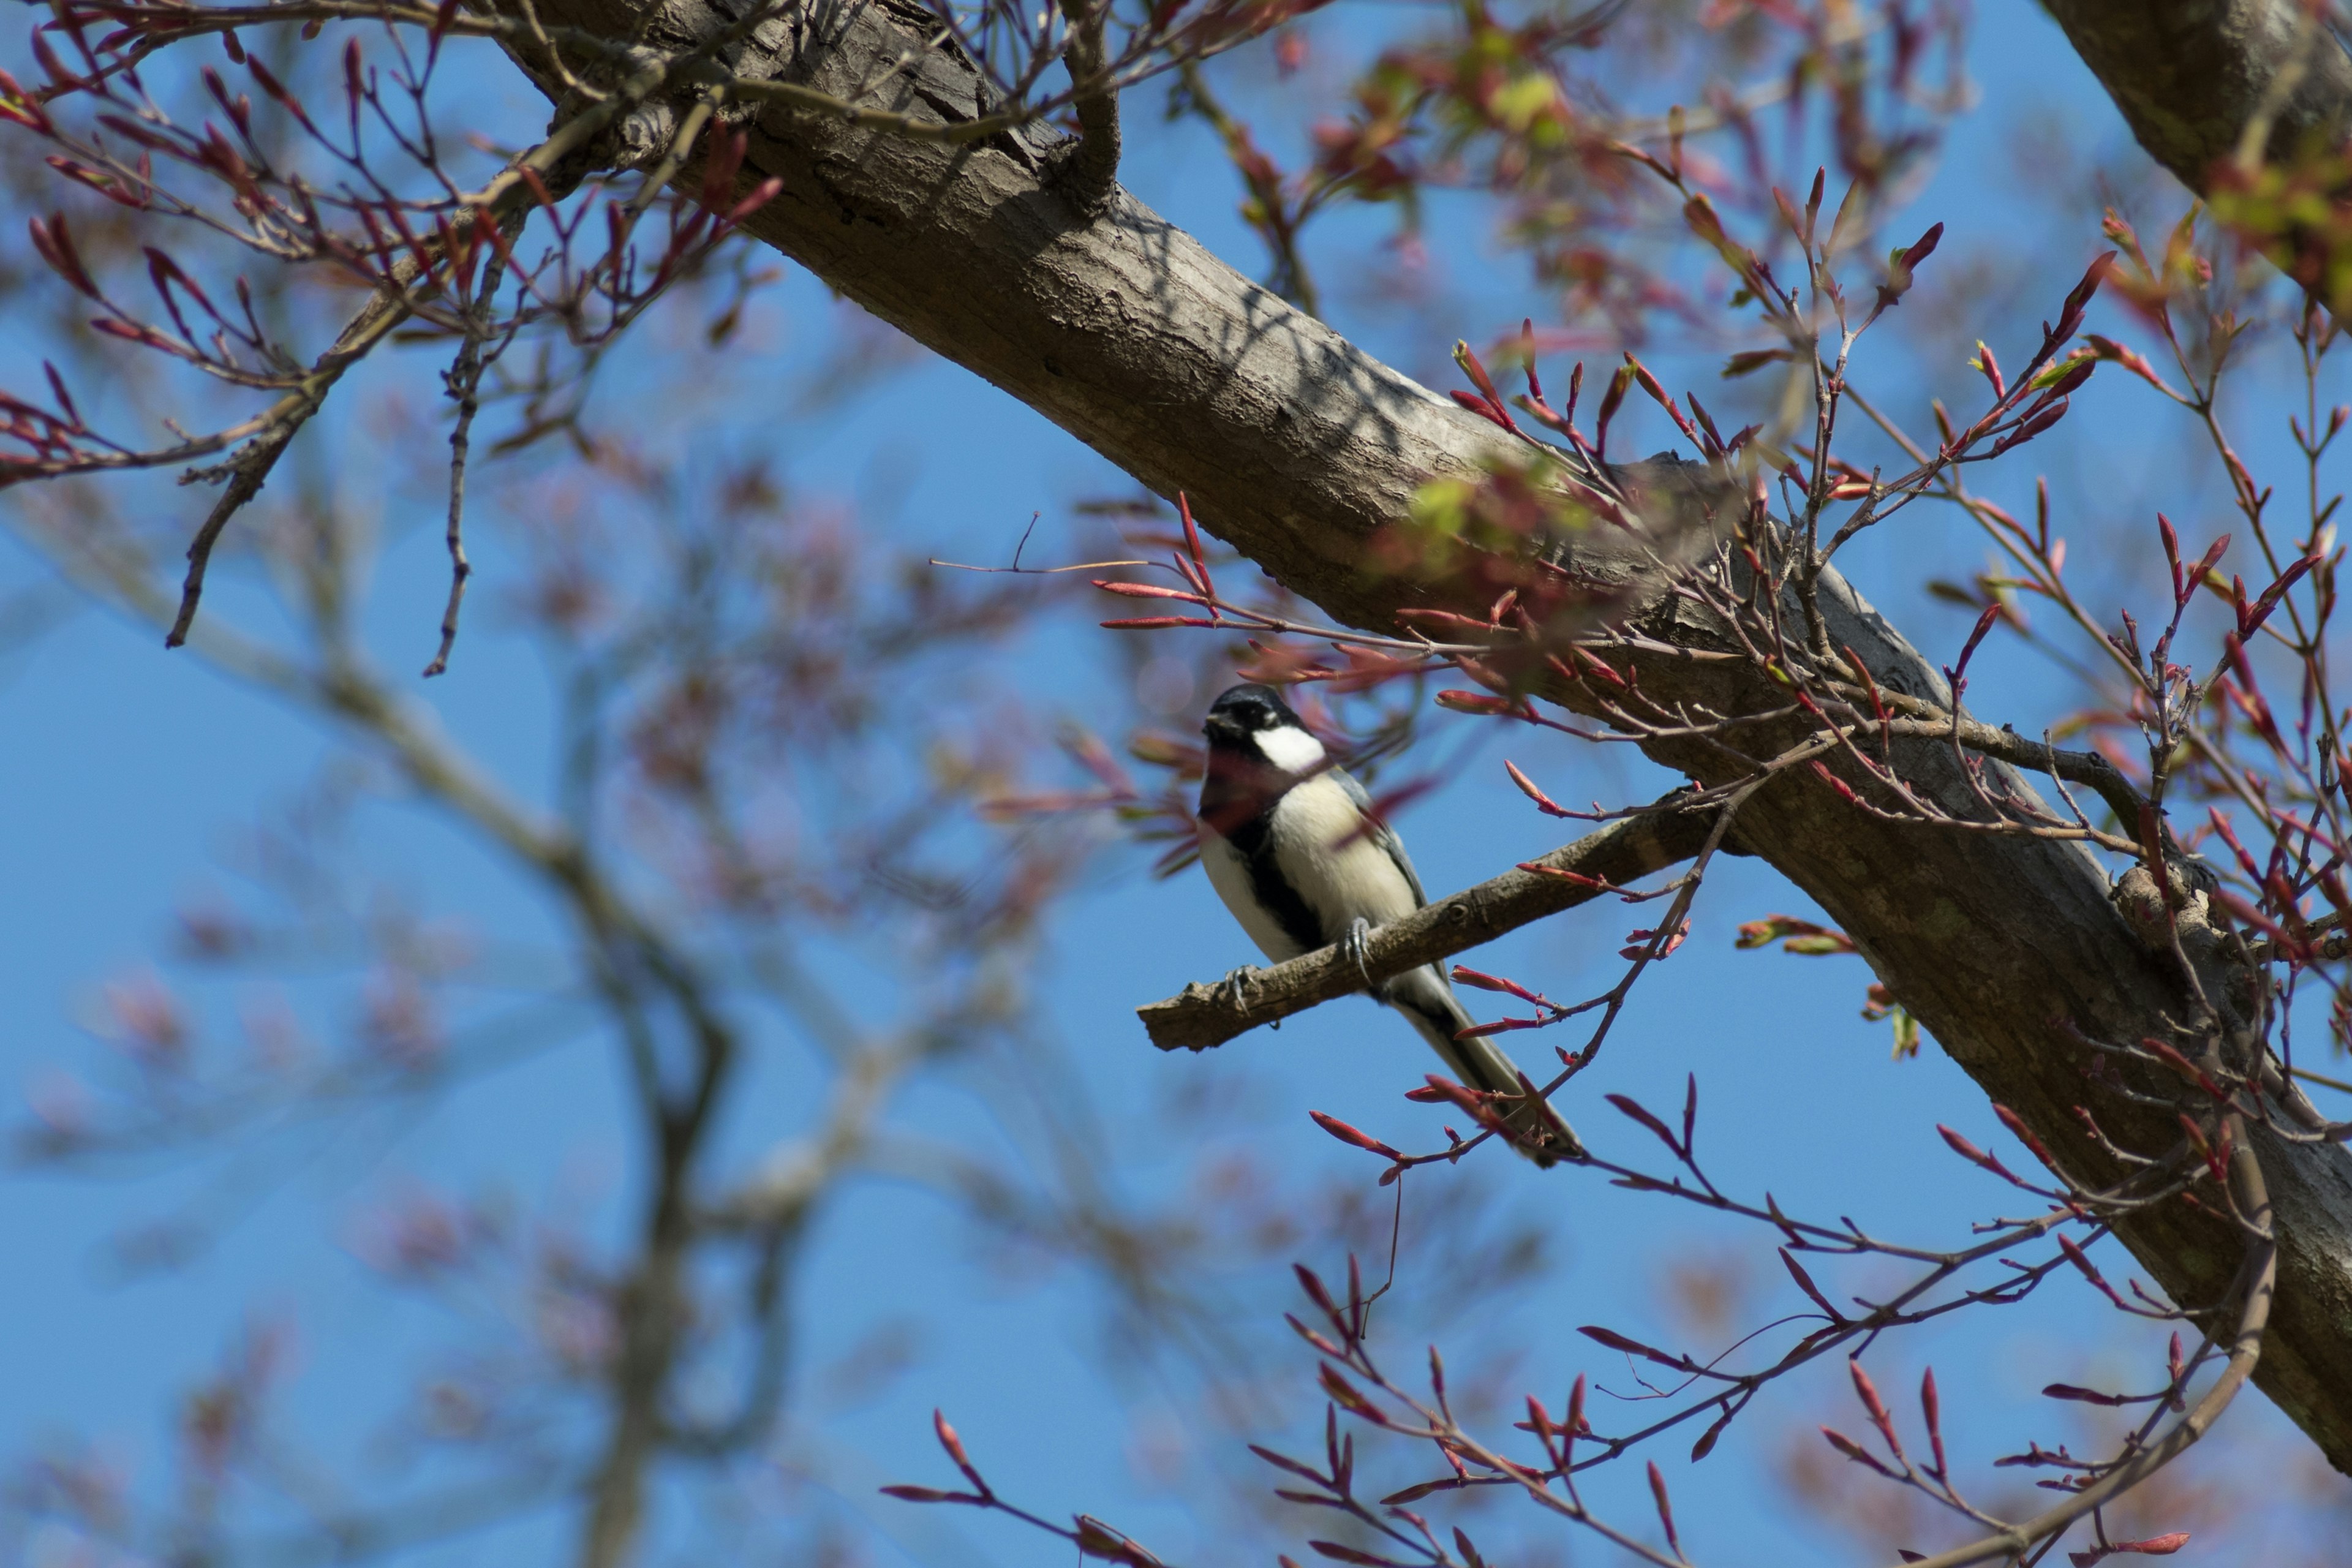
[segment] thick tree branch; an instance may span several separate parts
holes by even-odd
[[[1612,824],[1580,839],[1375,930],[1369,939],[1362,969],[1337,945],[1243,974],[1240,986],[1192,983],[1176,996],[1137,1009],[1152,1043],[1163,1050],[1210,1048],[1253,1028],[1365,989],[1367,973],[1373,984],[1492,941],[1528,923],[1598,899],[1643,876],[1698,855],[1714,823],[1715,809],[1679,807],[1671,796],[1649,812]]]
[[[2106,89],[2143,148],[2193,191],[2208,192],[2216,170],[2248,151],[2273,162],[2342,144],[2352,129],[2352,61],[2321,17],[2293,0],[2042,0],[2076,50]]]
[[[772,103],[751,123],[744,184],[779,176],[783,188],[746,226],[876,314],[1040,411],[1163,496],[1185,490],[1203,524],[1341,623],[1390,633],[1400,607],[1434,603],[1483,616],[1485,602],[1448,601],[1443,586],[1365,571],[1368,543],[1433,476],[1465,475],[1508,449],[1499,430],[1434,395],[1245,279],[1123,191],[1091,218],[1047,180],[1062,137],[1034,125],[961,146],[884,134]],[[2012,1109],[2072,1174],[2095,1184],[2113,1166],[2073,1111],[2093,1099],[2085,1043],[2167,1036],[2193,1008],[2169,954],[2144,942],[2110,900],[2108,875],[2081,844],[1943,828],[1856,812],[1827,783],[1793,769],[1742,806],[1742,844],[1774,863],[1848,931],[1893,993],[1996,1100]],[[2352,1462],[2352,1159],[2340,1147],[2294,1144],[2255,1123],[2250,1133],[2275,1203],[2280,1249],[2277,1309],[2255,1381],[2344,1468]],[[801,11],[739,67],[842,96],[887,75],[887,109],[947,123],[989,112],[983,83],[915,0]],[[1656,605],[1626,663],[1650,701],[1735,717],[1785,709],[1786,694],[1741,660],[1692,658],[1670,649],[1719,647],[1717,626],[1679,600]],[[2127,1219],[2118,1232],[2173,1300],[2202,1308],[2227,1297],[2244,1248],[2227,1226],[2168,1204]],[[1937,669],[1832,570],[1817,588],[1830,646],[1851,647],[1880,687],[1948,705]],[[1896,739],[1891,752],[1909,790],[1961,821],[1977,816],[1979,788],[1947,742]],[[1570,569],[1601,583],[1638,584],[1647,566],[1641,542],[1599,528],[1576,538]],[[627,38],[639,17],[633,0],[541,0],[548,24]],[[1712,786],[1745,776],[1740,760],[1701,740],[1651,740],[1652,757]],[[731,24],[712,0],[672,0],[646,30],[656,47],[688,47]],[[1642,513],[1698,509],[1705,497],[1674,467],[1649,465],[1625,475]],[[2160,1148],[2178,1135],[2168,1117],[2100,1100],[2114,1136]],[[2032,800],[2024,781],[1996,762],[1983,766],[2007,797]],[[1556,693],[1588,713],[1603,711],[1591,692]]]

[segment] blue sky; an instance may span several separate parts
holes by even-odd
[[[294,1323],[300,1349],[289,1422],[320,1453],[360,1457],[415,1366],[446,1339],[437,1320],[385,1296],[351,1254],[356,1209],[412,1186],[506,1188],[526,1203],[617,1210],[633,1180],[612,1058],[577,1043],[327,1134],[294,1128],[275,1136],[264,1180],[244,1182],[234,1161],[162,1162],[100,1181],[12,1170],[0,1182],[0,1232],[14,1239],[10,1332],[0,1338],[0,1454],[79,1433],[156,1486],[170,1404],[256,1316]],[[1031,1281],[996,1278],[949,1209],[916,1189],[869,1181],[828,1211],[807,1268],[801,1363],[821,1369],[890,1322],[912,1324],[919,1353],[878,1395],[810,1418],[785,1447],[815,1483],[751,1474],[748,1491],[789,1512],[824,1511],[886,1563],[1026,1563],[1046,1544],[996,1521],[927,1515],[872,1495],[884,1480],[948,1481],[927,1426],[931,1406],[946,1406],[997,1485],[1042,1512],[1101,1514],[1181,1562],[1195,1561],[1202,1511],[1154,1481],[1150,1454],[1187,1420],[1184,1369],[1129,1364],[1104,1339],[1097,1290],[1066,1268]],[[101,985],[163,949],[177,904],[233,882],[247,825],[283,810],[335,750],[334,737],[104,611],[84,607],[0,659],[0,1080],[26,1085],[103,1054],[87,1035]],[[1598,1105],[1604,1089],[1669,1106],[1696,1072],[1717,1180],[1919,1241],[1955,1242],[2002,1196],[1942,1150],[1936,1122],[2000,1143],[1982,1094],[1937,1051],[1893,1063],[1885,1026],[1861,1021],[1862,963],[1732,951],[1738,921],[1806,904],[1763,866],[1741,860],[1715,873],[1686,948],[1643,986],[1571,1113],[1590,1142],[1627,1155],[1647,1137]],[[1112,1127],[1140,1129],[1121,1179],[1143,1195],[1180,1191],[1187,1150],[1166,1136],[1166,1110],[1215,1074],[1264,1115],[1256,1147],[1287,1174],[1370,1171],[1306,1121],[1310,1106],[1408,1145],[1429,1141],[1433,1116],[1399,1097],[1425,1067],[1403,1026],[1353,1000],[1197,1058],[1164,1059],[1146,1047],[1131,1008],[1253,957],[1198,872],[1156,883],[1126,854],[1067,906],[1052,934],[1044,1023]],[[1074,500],[1129,488],[1099,458],[970,375],[922,357],[850,406],[785,425],[740,418],[698,437],[731,451],[764,440],[796,489],[863,500],[908,553],[1000,560],[1041,510],[1040,549],[1064,542]],[[1744,1257],[1760,1310],[1788,1309],[1759,1240],[1599,1184],[1488,1162],[1495,1212],[1541,1227],[1554,1262],[1535,1289],[1451,1320],[1448,1352],[1557,1400],[1577,1371],[1622,1377],[1572,1326],[1655,1323],[1675,1263]],[[2120,146],[2112,111],[2039,11],[2005,0],[1980,8],[1972,68],[1983,93],[1913,211],[1949,225],[1942,266],[2040,244],[2053,220],[2018,154],[2020,126],[2052,112],[2077,142]],[[1977,1459],[2071,1429],[2032,1398],[2042,1383],[2097,1372],[2126,1341],[2079,1289],[2025,1310],[1928,1331],[1893,1349],[1887,1380],[1906,1385],[1929,1357],[1946,1372],[1955,1447]],[[1643,763],[1469,732],[1440,717],[1434,732],[1477,742],[1460,780],[1402,820],[1432,891],[1465,885],[1559,841],[1501,777],[1508,755],[1564,797],[1633,798],[1666,784]],[[1689,1545],[1700,1561],[1844,1561],[1851,1544],[1811,1524],[1775,1483],[1776,1457],[1823,1412],[1853,1425],[1850,1398],[1818,1382],[1754,1411],[1707,1468],[1667,1462]],[[1444,304],[1411,318],[1349,319],[1344,241],[1385,221],[1351,216],[1319,256],[1339,325],[1442,387],[1452,335],[1483,341],[1511,327],[1531,296],[1468,204],[1441,204],[1432,216]],[[492,613],[502,555],[491,532],[457,668],[421,691],[453,733],[526,796],[541,797],[551,768],[548,674]],[[388,801],[355,816],[357,861],[503,944],[551,941],[548,912],[466,837]],[[2049,458],[2088,536],[2193,466],[2116,377],[2083,399]],[[1982,565],[1984,548],[1956,520],[1913,515],[1855,549],[1848,572],[1930,651],[1956,649],[1969,616],[1918,593],[1922,580]],[[380,483],[386,544],[366,615],[370,645],[391,668],[420,663],[443,592],[436,520],[398,483]],[[1228,170],[1203,137],[1152,129],[1125,170],[1130,186],[1246,269],[1257,262]],[[1608,980],[1622,934],[1646,913],[1603,905],[1517,934],[1474,960],[1567,996]],[[758,308],[751,358],[713,402],[821,363],[847,310],[795,268]],[[1081,609],[1020,647],[1031,689],[1077,717],[1107,712],[1105,638]],[[175,1270],[125,1279],[107,1239],[189,1203],[226,1205],[216,1243]],[[745,1125],[730,1129],[723,1158],[748,1162],[808,1079],[790,1041],[762,1037]],[[2026,725],[2067,705],[2041,668],[1997,643],[1971,687],[1979,709]],[[562,1531],[542,1515],[420,1555],[449,1562],[562,1556]],[[2222,1442],[2251,1447],[2187,1461],[2213,1476],[2295,1446],[2275,1413],[2247,1401]],[[950,1083],[925,1090],[903,1112],[918,1128],[962,1128],[990,1110]],[[1264,1325],[1297,1302],[1284,1267],[1238,1284],[1232,1309]],[[45,567],[14,542],[0,542],[0,589],[42,584]],[[2054,239],[2053,265],[2046,314],[2097,238]],[[2257,1561],[2249,1537],[2200,1547],[2202,1562]],[[678,1506],[662,1538],[665,1556],[700,1542]],[[1299,1358],[1286,1409],[1320,1419]],[[1663,364],[1703,385],[1708,356],[1666,353]],[[1415,1273],[1411,1207],[1402,1289],[1443,1289]],[[1627,1518],[1644,1517],[1632,1472],[1615,1495]],[[227,584],[220,613],[252,611],[254,595]]]

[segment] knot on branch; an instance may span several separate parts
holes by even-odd
[[[680,120],[679,112],[665,100],[653,99],[639,102],[619,116],[597,149],[608,167],[622,170],[635,170],[656,164],[677,142]]]
[[[2159,952],[2169,948],[2176,931],[2183,943],[2217,941],[2208,893],[2211,875],[2187,860],[2168,856],[2165,862],[2166,882],[2160,892],[2155,877],[2145,862],[2135,863],[2111,884],[2110,900],[2145,945]]]
[[[2257,950],[2243,948],[2226,913],[2210,896],[2220,886],[2214,872],[2192,856],[2168,854],[2165,861],[2166,881],[2160,892],[2156,878],[2144,861],[2132,864],[2111,886],[2109,898],[2140,942],[2154,953],[2170,953],[2176,942],[2207,996],[2234,1016],[2228,1021],[2240,1026],[2253,1021],[2260,1012],[2263,980]]]

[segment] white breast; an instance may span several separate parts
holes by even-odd
[[[1318,919],[1326,942],[1339,940],[1359,917],[1376,926],[1402,918],[1418,907],[1411,885],[1377,838],[1361,831],[1364,820],[1355,802],[1329,773],[1306,780],[1286,792],[1275,806],[1271,826],[1277,863]]]
[[[1221,899],[1262,952],[1272,962],[1279,963],[1300,955],[1305,950],[1297,945],[1279,924],[1261,910],[1254,891],[1250,874],[1241,855],[1224,837],[1204,826],[1200,835],[1202,866]]]

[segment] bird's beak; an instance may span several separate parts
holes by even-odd
[[[1204,721],[1203,733],[1213,740],[1238,740],[1243,734],[1241,728],[1230,720],[1219,715],[1212,715]]]

